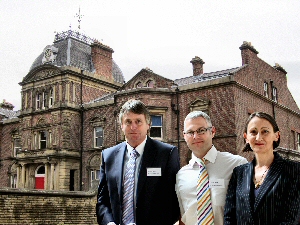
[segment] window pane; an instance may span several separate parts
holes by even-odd
[[[150,132],[150,137],[159,138],[161,138],[161,127],[151,127]]]
[[[103,138],[96,138],[96,147],[101,147],[103,143]]]
[[[153,88],[154,86],[154,82],[151,80],[147,82],[147,87]]]
[[[101,147],[103,144],[103,128],[101,127],[95,127],[95,147]]]
[[[97,127],[95,128],[96,136],[97,137],[102,137],[103,135],[103,128],[101,127]]]
[[[17,176],[15,173],[13,176],[12,174],[11,181],[11,188],[16,188],[17,180]]]
[[[45,174],[45,167],[43,166],[41,166],[37,171],[36,173],[39,174]]]
[[[151,116],[152,122],[152,126],[162,126],[162,116]]]
[[[91,170],[91,181],[95,180],[94,179],[94,170]]]
[[[40,133],[40,149],[45,149],[46,147],[46,132],[42,131]]]

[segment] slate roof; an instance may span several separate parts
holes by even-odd
[[[228,69],[214,72],[201,74],[195,76],[185,77],[187,78],[176,79],[175,78],[174,83],[178,85],[178,86],[189,85],[189,84],[201,82],[209,80],[216,79],[223,77],[229,76],[233,74],[241,69],[246,66],[245,64],[245,66]]]
[[[108,94],[100,97],[100,98],[95,99],[90,102],[91,103],[99,102],[109,100],[114,98],[114,95],[118,92],[115,92]]]
[[[94,66],[92,60],[91,53],[91,49],[90,42],[78,39],[72,32],[70,35],[63,38],[57,39],[54,41],[53,46],[59,49],[56,56],[56,60],[51,64],[58,66],[73,66],[89,72],[95,72]],[[125,81],[123,74],[121,70],[113,59],[112,71],[114,80],[119,83],[123,84]],[[43,64],[42,61],[44,55],[43,51],[35,60],[31,66],[30,71],[35,68]]]

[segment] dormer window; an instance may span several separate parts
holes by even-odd
[[[268,83],[266,82],[264,82],[264,96],[268,98]]]
[[[147,83],[147,87],[152,88],[154,87],[154,83],[153,80],[149,80]]]

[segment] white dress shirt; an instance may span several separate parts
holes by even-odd
[[[206,161],[206,166],[208,173],[211,192],[212,205],[214,216],[214,225],[223,225],[224,209],[227,188],[234,168],[239,165],[249,162],[243,157],[226,152],[217,151],[213,145],[204,157]],[[193,225],[197,224],[197,199],[196,189],[198,177],[200,169],[198,165],[201,159],[197,158],[193,153],[192,158],[186,166],[182,167],[176,176],[176,190],[181,212],[181,220],[186,225]]]

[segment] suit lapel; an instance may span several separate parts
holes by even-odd
[[[152,167],[154,160],[155,162],[155,157],[157,153],[157,149],[152,146],[155,146],[151,143],[153,142],[151,138],[147,137],[147,140],[145,145],[143,154],[142,159],[141,165],[139,173],[138,181],[137,194],[137,202],[140,193],[147,179],[147,169],[148,167]]]
[[[277,158],[278,159],[274,159],[274,161],[271,166],[261,186],[255,201],[254,208],[255,212],[256,211],[261,202],[263,198],[268,192],[268,190],[272,187],[277,180],[281,173],[283,165],[282,160]]]
[[[115,151],[115,155],[114,170],[117,172],[116,181],[118,189],[119,198],[120,204],[122,201],[122,191],[123,173],[123,166],[124,158],[126,151],[126,142],[124,142],[120,147],[120,148]]]

